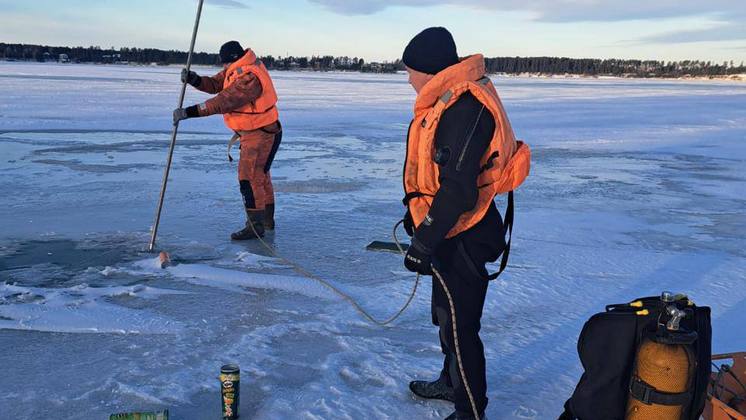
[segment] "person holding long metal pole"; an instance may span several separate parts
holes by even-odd
[[[177,136],[178,128],[178,122],[175,120],[173,128],[168,156],[161,187],[159,199],[154,222],[151,232],[151,237],[148,248],[149,253],[154,250],[165,194]],[[191,67],[192,58],[204,0],[199,0],[198,5],[187,61],[184,71],[189,72]],[[183,81],[178,103],[180,109],[183,105],[186,89],[186,82]]]
[[[487,405],[485,361],[483,345],[479,337],[480,323],[489,280],[496,278],[506,266],[511,241],[504,236],[512,232],[513,212],[513,192],[528,175],[530,162],[529,147],[516,139],[494,86],[486,76],[484,57],[479,54],[460,59],[452,35],[444,28],[428,28],[413,38],[404,50],[403,61],[409,74],[409,81],[417,93],[413,118],[408,132],[404,174],[405,203],[407,210],[404,220],[407,231],[413,237],[403,262],[408,270],[425,275],[433,275],[432,322],[439,327],[441,348],[445,358],[439,378],[435,381],[417,380],[410,383],[411,392],[421,397],[455,402],[455,411],[446,419],[482,419]],[[492,199],[500,193],[508,193],[508,207],[504,222]],[[489,275],[485,267],[486,262],[495,261],[502,254],[500,272]]]
[[[228,147],[240,139],[240,157],[238,167],[239,185],[247,218],[245,226],[240,230],[231,234],[231,239],[236,240],[254,239],[264,236],[265,231],[274,229],[274,213],[275,203],[270,168],[281,140],[282,132],[277,105],[277,95],[268,71],[251,49],[245,49],[236,41],[228,41],[220,48],[220,56],[224,69],[212,77],[202,76],[185,68],[181,76],[182,80],[200,91],[217,95],[200,104],[176,109],[173,114],[174,124],[185,119],[222,114],[227,127],[236,133]]]

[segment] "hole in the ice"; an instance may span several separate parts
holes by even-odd
[[[0,255],[0,272],[4,271],[24,269],[47,264],[70,270],[80,270],[95,266],[112,266],[133,256],[131,251],[125,248],[113,248],[109,245],[103,244],[99,247],[81,248],[76,241],[64,239],[54,240],[21,242],[16,245],[13,252],[5,255]]]

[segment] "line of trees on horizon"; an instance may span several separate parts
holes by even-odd
[[[54,61],[84,63],[127,64],[149,64],[164,65],[185,64],[189,53],[175,50],[163,50],[151,48],[116,48],[103,49],[99,46],[81,47],[58,47],[27,44],[14,44],[0,43],[0,59],[26,61]],[[310,57],[275,57],[271,56],[259,57],[269,69],[282,70],[339,70],[369,72],[395,72],[404,67],[397,62],[367,63],[363,58],[353,57],[316,56]],[[220,65],[219,54],[213,53],[195,52],[192,57],[192,63],[198,65]]]
[[[711,61],[697,60],[671,61],[620,59],[578,59],[562,57],[499,57],[485,59],[488,73],[520,74],[527,73],[556,74],[589,75],[596,76],[604,75],[613,76],[651,77],[714,76],[723,76],[746,73],[746,67],[742,61],[738,67],[733,61],[720,63],[715,63]]]
[[[620,59],[583,59],[560,57],[496,57],[484,59],[488,73],[568,75],[639,77],[725,76],[736,74],[746,74],[746,67],[742,61],[738,66],[732,61],[720,63],[701,60],[667,61]],[[169,65],[186,63],[188,52],[150,48],[113,48],[104,49],[99,46],[81,47],[58,47],[27,44],[0,43],[0,59],[28,61],[52,61],[90,63],[146,64]],[[405,69],[400,59],[393,62],[369,63],[362,58],[338,57],[328,55],[307,57],[282,57],[264,56],[260,58],[269,69],[280,70],[309,70],[322,71],[333,70],[390,73]],[[195,65],[219,65],[219,54],[194,52],[192,60]]]

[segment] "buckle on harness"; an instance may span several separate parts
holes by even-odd
[[[647,387],[643,388],[643,393],[641,401],[642,402],[647,405],[651,405],[651,398],[650,400],[651,394],[651,388]]]
[[[494,160],[499,157],[499,153],[500,152],[496,151],[489,156],[487,161],[486,164],[481,167],[480,170],[479,174],[480,174],[493,167],[494,167]]]
[[[418,191],[414,191],[414,192],[407,193],[403,199],[402,198],[402,202],[404,206],[408,206],[409,202],[410,201],[414,198],[425,196],[426,194],[423,193]]]
[[[629,390],[631,395],[636,399],[646,405],[652,405],[651,397],[654,389],[644,382],[639,378],[635,377],[630,384]]]

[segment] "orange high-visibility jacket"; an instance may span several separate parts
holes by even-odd
[[[486,71],[483,56],[478,54],[469,57],[435,75],[420,91],[415,102],[414,117],[409,130],[404,175],[405,199],[416,227],[426,218],[439,187],[439,165],[434,161],[435,147],[435,135],[441,115],[445,110],[456,102],[462,94],[468,91],[493,115],[496,127],[493,137],[481,161],[482,171],[478,178],[479,193],[477,203],[473,209],[461,215],[455,226],[450,230],[446,237],[450,238],[473,227],[484,217],[492,201],[497,194],[511,192],[521,184],[529,174],[530,164],[530,150],[528,145],[516,140],[508,118],[493,84],[485,75]]]
[[[251,131],[268,125],[278,120],[279,114],[276,106],[277,102],[277,95],[271,79],[267,70],[263,63],[259,61],[252,50],[248,49],[244,56],[230,65],[226,71],[223,89],[227,88],[242,75],[248,73],[254,74],[260,82],[262,87],[262,93],[255,101],[223,115],[225,123],[233,131]]]

